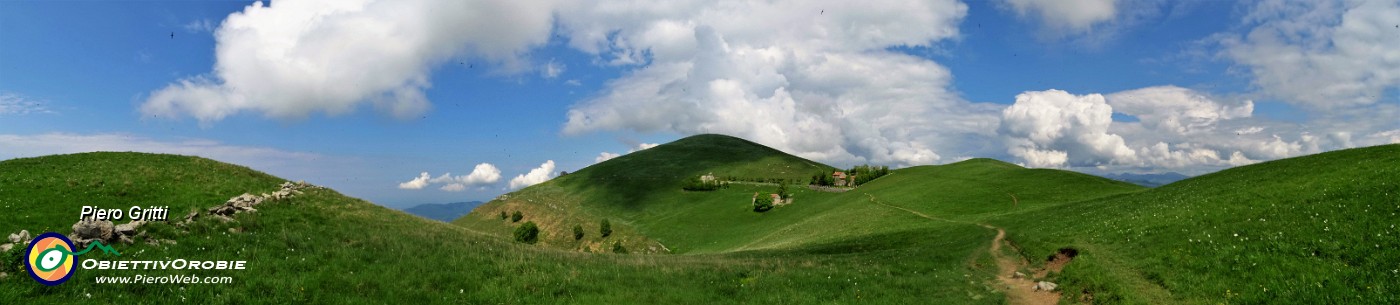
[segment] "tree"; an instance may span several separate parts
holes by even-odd
[[[579,240],[583,238],[584,236],[584,230],[582,226],[576,224],[573,228],[573,233],[575,240]]]
[[[777,192],[779,195],[780,199],[786,199],[791,195],[788,193],[787,184],[785,183],[780,183],[778,187]]]
[[[521,242],[529,244],[534,244],[538,240],[539,228],[533,221],[527,221],[518,227],[514,232],[514,237],[517,242]]]
[[[773,203],[770,197],[766,196],[760,197],[755,197],[753,210],[756,212],[765,212],[773,208]]]
[[[523,220],[523,215],[520,211],[516,210],[511,216],[512,223],[513,222],[519,222],[522,218]]]
[[[612,231],[609,220],[607,219],[603,219],[600,224],[600,235],[603,237],[607,237],[611,235]]]

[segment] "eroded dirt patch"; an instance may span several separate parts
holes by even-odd
[[[998,267],[997,279],[1002,283],[1007,294],[1008,304],[1057,304],[1061,295],[1059,291],[1041,291],[1036,289],[1037,282],[1027,276],[1017,271],[1029,263],[1017,255],[1003,253],[1001,248],[1005,240],[1005,233],[1003,229],[986,226],[996,229],[998,233],[994,239],[989,250],[995,259]]]
[[[1054,254],[1047,256],[1047,261],[1045,266],[1036,271],[1035,276],[1038,278],[1043,278],[1048,275],[1049,272],[1053,271],[1057,273],[1061,272],[1066,265],[1076,256],[1078,255],[1078,251],[1073,248],[1061,248]]]

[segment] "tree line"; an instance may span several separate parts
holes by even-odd
[[[848,181],[846,185],[852,187],[860,185],[888,174],[889,170],[888,166],[859,165],[851,168],[845,171]],[[819,172],[811,176],[809,184],[821,186],[834,186],[838,184],[832,172]],[[849,177],[854,176],[854,178]]]

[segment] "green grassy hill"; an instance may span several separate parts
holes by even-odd
[[[1057,208],[1000,216],[987,221],[1007,228],[1011,239],[1020,243],[1030,258],[1064,246],[1075,246],[1082,254],[1057,277],[1071,291],[1088,291],[1096,302],[1159,303],[1197,303],[1400,304],[1400,213],[1400,144],[1337,151],[1234,168],[1173,183],[1149,191],[1073,204],[1073,208]]]
[[[753,192],[773,193],[777,186],[760,186],[756,184],[733,184],[729,190],[722,192],[687,192],[680,189],[685,179],[710,174],[720,177],[777,179],[805,183],[813,173],[834,171],[832,167],[798,157],[742,139],[721,135],[706,134],[689,137],[615,158],[501,197],[486,203],[454,222],[477,230],[506,235],[518,224],[500,219],[500,212],[510,214],[520,210],[527,220],[539,223],[543,231],[541,244],[592,251],[607,251],[612,243],[618,242],[633,250],[651,253],[666,252],[670,244],[658,243],[655,239],[661,233],[649,231],[648,221],[679,213],[698,206],[715,207],[712,203],[721,201],[740,211],[748,208]],[[599,235],[599,222],[608,218],[615,232],[606,239]],[[583,225],[588,233],[583,240],[573,240],[572,229],[574,225]]]
[[[149,270],[145,271],[79,270],[70,281],[54,287],[42,286],[18,272],[17,255],[7,257],[1,268],[11,275],[0,280],[0,300],[21,300],[38,304],[81,302],[247,304],[328,303],[380,304],[387,301],[414,303],[564,303],[597,304],[642,303],[919,303],[931,300],[955,303],[1001,303],[1000,295],[977,279],[989,277],[987,271],[965,263],[979,259],[990,232],[978,228],[929,223],[899,232],[828,241],[794,248],[736,253],[685,255],[590,254],[515,243],[505,238],[414,216],[341,195],[329,189],[314,189],[290,200],[260,205],[257,212],[239,214],[228,224],[205,216],[186,231],[161,222],[143,227],[151,237],[176,240],[177,245],[115,244],[119,257],[88,254],[81,257],[108,260],[247,260],[247,271]],[[130,153],[92,153],[0,161],[5,205],[0,220],[3,232],[51,230],[68,234],[80,205],[164,205],[192,209],[216,205],[243,192],[271,191],[282,180],[240,167],[192,157]],[[96,284],[98,276],[136,276],[186,275],[232,277],[231,284]],[[117,196],[103,187],[128,184],[117,177],[133,177],[125,195]],[[131,175],[122,167],[139,168],[141,175]],[[68,187],[64,181],[70,177],[80,182]]]
[[[1398,303],[1400,273],[1393,272],[1400,260],[1400,184],[1400,145],[1352,149],[1239,167],[1151,189],[1067,171],[1029,169],[989,159],[900,169],[848,192],[832,193],[793,187],[794,203],[763,213],[752,212],[748,202],[754,192],[771,193],[774,185],[740,184],[712,192],[681,192],[679,179],[703,173],[740,176],[766,173],[803,182],[812,171],[830,168],[728,136],[697,136],[615,159],[502,197],[451,224],[423,219],[324,189],[312,189],[290,200],[264,204],[228,223],[205,217],[186,230],[161,222],[143,227],[151,237],[175,240],[178,244],[116,244],[120,258],[89,254],[82,258],[119,259],[249,260],[248,271],[126,271],[78,270],[73,279],[56,287],[41,286],[18,272],[18,256],[8,252],[0,263],[0,299],[40,303],[295,303],[577,303],[586,304],[651,303],[897,303],[1003,304],[1007,300],[995,278],[998,259],[987,250],[996,232],[981,225],[1004,228],[1014,251],[1040,265],[1043,257],[1067,246],[1080,254],[1061,271],[1044,277],[1061,284],[1064,301],[1177,304],[1238,303]],[[19,230],[69,232],[81,206],[171,205],[173,217],[218,204],[245,192],[272,192],[283,180],[239,166],[193,157],[131,153],[89,153],[0,161],[0,234]],[[137,275],[232,276],[231,284],[96,284],[95,277]],[[546,230],[542,245],[511,242],[508,232],[519,224],[498,218],[498,211],[519,211]],[[612,219],[615,236],[597,236],[597,219]],[[587,234],[580,242],[565,234],[573,224],[584,224]],[[632,254],[604,253],[614,241],[626,245]]]

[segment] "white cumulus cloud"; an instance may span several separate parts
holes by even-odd
[[[445,184],[439,189],[452,192],[463,191],[470,187],[487,185],[496,183],[502,178],[500,170],[495,166],[489,163],[478,163],[470,174],[461,176],[454,176],[449,172],[436,177],[431,177],[427,172],[423,172],[419,177],[399,185],[399,189],[410,189],[414,190],[421,189],[431,184]]]
[[[1172,86],[1160,86],[1129,90],[1105,95],[1097,94],[1075,95],[1060,90],[1030,91],[1017,96],[1016,103],[1004,110],[1000,131],[1010,154],[1031,167],[1061,167],[1140,171],[1175,170],[1196,173],[1228,167],[1349,147],[1387,143],[1383,132],[1386,125],[1362,124],[1330,125],[1324,120],[1304,124],[1255,118],[1252,100],[1229,102],[1189,89]],[[1111,116],[1115,112],[1137,117],[1137,121],[1115,122]],[[1383,116],[1393,112],[1382,107],[1375,109]],[[1355,139],[1351,135],[1357,131],[1366,135]]]
[[[547,41],[552,25],[551,3],[547,1],[324,0],[320,1],[297,1],[257,2],[227,17],[215,30],[215,65],[210,74],[187,77],[152,92],[139,108],[144,114],[164,117],[191,116],[203,123],[210,123],[241,112],[254,112],[277,118],[301,118],[313,113],[342,114],[367,104],[391,116],[402,118],[412,117],[428,110],[430,105],[423,91],[432,86],[429,77],[431,67],[455,56],[475,56],[507,65],[522,63],[521,54]]]
[[[594,164],[599,163],[618,157],[622,155],[618,154],[609,152],[602,152],[598,155],[600,156],[595,157]]]
[[[431,178],[427,172],[422,172],[419,176],[409,181],[403,182],[398,185],[400,189],[412,190],[416,190],[424,188],[428,185]]]
[[[1250,117],[1253,112],[1253,101],[1245,101],[1237,105],[1226,105],[1189,89],[1172,86],[1158,86],[1125,91],[1112,94],[1105,98],[1115,111],[1136,116],[1146,128],[1170,133],[1183,134],[1211,131],[1219,121],[1233,119]]]
[[[1008,152],[1014,156],[1022,158],[1032,167],[1062,167],[1066,165],[1095,166],[1114,163],[1129,164],[1137,161],[1136,152],[1126,146],[1122,137],[1108,132],[1113,109],[1105,101],[1103,95],[1093,94],[1078,96],[1059,90],[1023,92],[1016,96],[1016,103],[1004,110],[1001,131],[1002,135],[1009,138]]]
[[[1399,101],[1400,97],[1388,90],[1400,89],[1400,46],[1396,25],[1400,25],[1400,1],[1295,1],[1265,0],[1254,5],[1245,19],[1246,33],[1224,35],[1220,41],[1221,55],[1248,69],[1254,84],[1263,94],[1320,111],[1332,111],[1337,108],[1370,105],[1380,101]]]
[[[996,106],[969,103],[950,90],[952,76],[948,69],[931,60],[887,50],[895,46],[928,47],[958,36],[957,28],[968,9],[961,2],[940,0],[915,2],[775,1],[672,2],[644,7],[609,3],[577,7],[560,13],[561,32],[567,34],[570,46],[599,57],[603,62],[636,68],[607,83],[600,95],[572,106],[564,130],[567,135],[603,130],[662,131],[684,134],[721,133],[745,138],[808,158],[837,163],[873,162],[906,165],[938,163],[941,150],[960,150],[971,135],[990,135],[997,123]]]
[[[527,173],[519,175],[510,180],[509,185],[509,189],[518,189],[547,181],[553,177],[555,168],[555,164],[553,160],[548,160],[537,168],[531,170]]]
[[[625,154],[621,154],[607,152],[601,152],[599,156],[595,157],[594,163],[600,163],[620,156]],[[629,154],[638,151],[647,149],[661,145],[657,143],[636,143],[626,154]]]
[[[1021,17],[1033,17],[1046,26],[1072,32],[1081,32],[1086,31],[1096,24],[1113,20],[1117,11],[1117,0],[1070,0],[1066,1],[1054,0],[1004,0]]]

